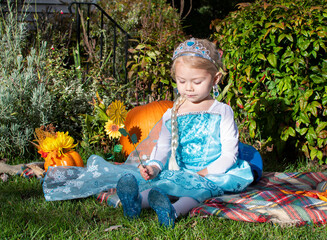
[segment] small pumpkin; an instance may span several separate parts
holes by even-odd
[[[79,153],[73,150],[66,153],[60,155],[62,156],[58,157],[57,152],[53,152],[48,154],[45,158],[45,162],[44,165],[45,171],[47,171],[49,166],[55,167],[60,166],[73,166],[84,167],[84,164],[82,159]]]
[[[70,136],[69,136],[68,132],[55,132],[51,124],[49,127],[44,127],[35,129],[35,135],[36,139],[34,140],[36,143],[31,142],[37,147],[38,151],[41,155],[41,157],[45,159],[44,168],[46,172],[49,166],[54,166],[52,167],[61,166],[73,166],[84,167],[83,161],[79,153],[73,150],[77,144],[74,144],[74,139]]]
[[[126,117],[125,124],[125,128],[129,133],[131,137],[134,133],[137,138],[137,142],[135,145],[135,147],[146,138],[151,130],[155,125],[162,117],[165,112],[166,112],[168,108],[173,108],[173,101],[162,100],[164,101],[157,101],[153,102],[143,105],[135,107],[128,112]],[[120,143],[123,147],[123,151],[127,157],[135,148],[129,136],[122,136],[120,139]]]

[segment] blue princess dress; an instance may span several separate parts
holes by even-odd
[[[218,196],[227,193],[243,191],[253,180],[253,174],[249,162],[238,157],[238,134],[232,111],[228,105],[215,101],[208,111],[183,114],[177,115],[179,143],[176,153],[176,161],[180,168],[178,171],[168,170],[168,160],[170,156],[171,126],[171,108],[166,112],[161,120],[153,129],[146,140],[139,144],[137,151],[132,152],[125,163],[121,165],[109,163],[99,156],[93,155],[89,158],[86,167],[50,167],[44,179],[43,189],[46,200],[53,201],[87,197],[115,187],[119,178],[128,173],[134,174],[139,184],[140,191],[156,187],[160,188],[169,195],[180,197],[185,196],[192,197],[200,202],[212,197]],[[146,181],[142,178],[137,167],[140,163],[139,156],[147,164],[159,166],[162,170],[154,180]],[[204,177],[195,173],[207,167],[209,173]]]

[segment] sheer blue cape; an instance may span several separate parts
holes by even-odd
[[[139,156],[143,159],[148,159],[159,135],[162,124],[161,120],[154,128],[147,139],[140,143],[137,149],[138,153],[132,152],[127,160],[124,164],[119,165],[105,161],[102,157],[95,155],[90,156],[85,167],[50,167],[44,179],[43,186],[44,196],[47,201],[63,200],[87,197],[116,187],[117,181],[125,174],[130,173],[135,176],[139,184],[140,191],[156,187],[160,188],[169,195],[180,197],[185,196],[192,197],[198,201],[201,202],[209,198],[221,195],[225,192],[238,192],[244,190],[247,186],[253,182],[253,175],[249,163],[242,159],[237,159],[236,163],[225,173],[221,174],[209,174],[204,177],[200,176],[196,172],[206,167],[213,161],[219,157],[221,149],[220,137],[217,131],[210,130],[220,128],[220,114],[215,114],[207,113],[205,114],[190,114],[181,116],[177,118],[179,128],[180,140],[176,157],[181,170],[177,171],[172,171],[167,169],[168,164],[165,165],[159,175],[154,179],[146,182],[141,176],[137,167],[139,164]],[[168,122],[164,123],[169,126]]]

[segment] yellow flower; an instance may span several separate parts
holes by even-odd
[[[41,143],[40,141],[40,149],[44,152],[48,152],[57,151],[60,158],[61,154],[64,154],[64,149],[65,151],[73,149],[78,144],[74,144],[74,139],[70,136],[68,136],[68,132],[64,133],[65,132],[58,132],[57,131],[56,136],[49,136],[45,138]]]
[[[55,150],[56,150],[57,147],[55,146],[57,145],[56,142],[56,137],[54,136],[49,136],[44,139],[44,140],[39,143],[40,150],[44,152],[51,152]]]
[[[64,133],[65,132],[57,132],[56,145],[57,143],[57,149],[59,152],[59,156],[64,153],[63,150],[68,150],[72,149],[78,145],[76,144],[74,144],[74,139],[70,136],[68,136],[68,132]]]
[[[117,100],[113,102],[112,102],[108,108],[106,112],[109,117],[113,122],[114,124],[119,125],[123,124],[126,118],[127,112],[124,105],[121,101]]]
[[[121,137],[121,133],[119,131],[120,128],[124,127],[123,125],[119,125],[115,124],[112,120],[109,119],[106,123],[104,129],[105,127],[105,130],[107,134],[110,138],[117,138]]]

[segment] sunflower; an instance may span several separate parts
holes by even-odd
[[[115,100],[117,101],[112,102],[108,108],[106,112],[109,117],[113,122],[114,124],[119,126],[119,125],[123,124],[126,118],[127,112],[124,105],[120,100]]]
[[[124,125],[119,125],[115,124],[112,120],[109,119],[106,123],[104,127],[107,134],[110,138],[117,138],[121,137],[121,132],[120,134],[119,129],[124,127]]]

